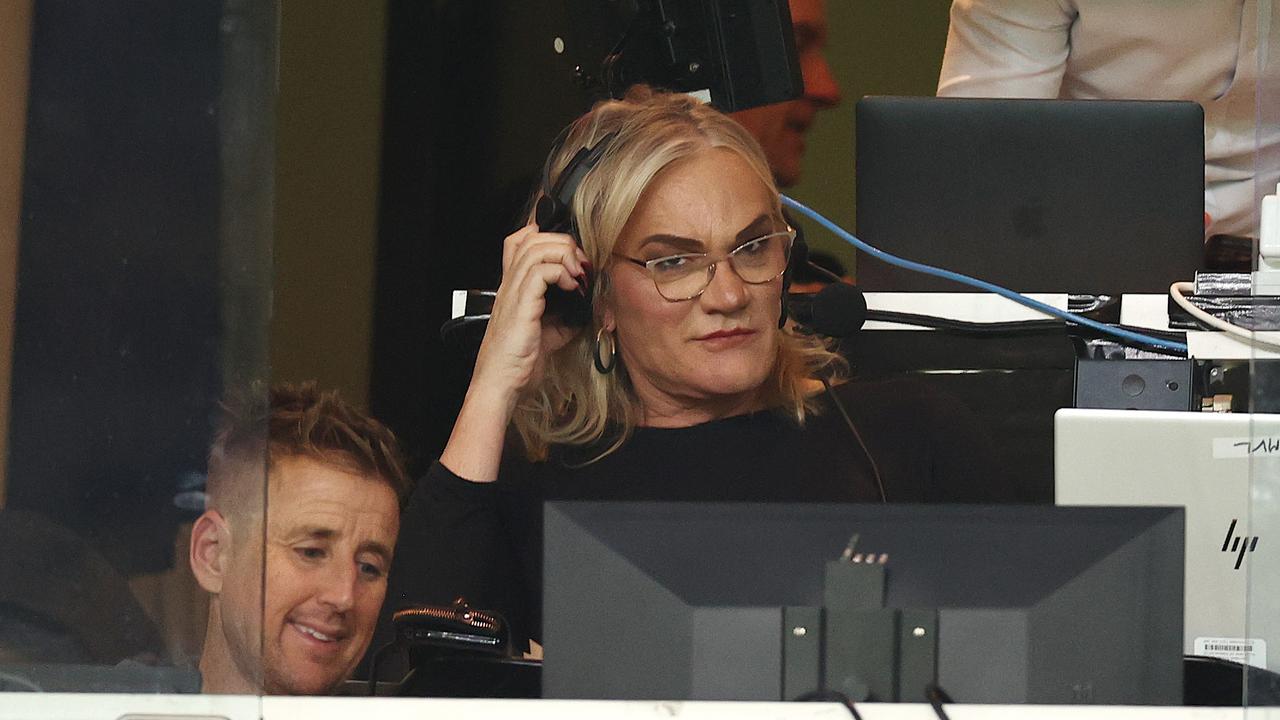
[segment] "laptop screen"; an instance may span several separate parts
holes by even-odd
[[[971,275],[1020,291],[1101,294],[1165,292],[1173,281],[1189,281],[1200,264],[1203,243],[1204,177],[1203,110],[1193,102],[867,97],[857,104],[857,232],[861,239],[892,254]],[[883,291],[952,291],[964,289],[952,282],[903,270],[859,255],[857,278],[863,289]]]

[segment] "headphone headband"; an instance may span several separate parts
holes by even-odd
[[[536,207],[535,218],[539,228],[545,231],[570,231],[574,223],[571,214],[572,201],[581,182],[599,162],[619,132],[615,131],[604,136],[593,145],[580,148],[568,162],[552,187],[547,188],[547,179],[544,179],[544,192]]]

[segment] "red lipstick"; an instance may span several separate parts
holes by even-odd
[[[697,338],[697,340],[714,340],[755,334],[754,330],[742,328],[735,328],[737,329],[721,330]]]

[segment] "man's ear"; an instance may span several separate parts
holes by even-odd
[[[230,557],[231,543],[230,526],[226,519],[216,510],[207,510],[194,522],[189,547],[189,562],[196,580],[205,591],[215,594],[221,593],[224,577]]]

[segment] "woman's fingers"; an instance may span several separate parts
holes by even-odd
[[[546,294],[551,286],[586,296],[586,273],[581,252],[565,235],[535,233],[511,242],[511,257],[491,313],[489,324],[477,361],[475,377],[493,378],[496,383],[516,393],[539,379],[545,354],[560,348],[578,329],[565,328],[565,333],[546,331],[563,326],[558,318],[546,317]]]
[[[586,278],[585,264],[576,246],[563,242],[557,235],[547,235],[540,238],[531,238],[516,252],[508,273],[504,276],[503,284],[515,283],[519,287],[524,286],[525,279],[533,269],[542,266],[563,268],[570,280],[565,281],[546,273],[539,275],[547,278],[547,286],[554,284],[568,291],[575,291],[578,285],[576,278]]]
[[[519,247],[531,236],[540,232],[535,224],[529,224],[515,231],[504,239],[502,265],[502,276],[506,277],[514,256]]]
[[[562,233],[540,233],[535,226],[529,225],[508,236],[504,242],[503,257],[503,275],[504,281],[512,271],[514,266],[520,263],[523,257],[532,252],[538,252],[549,246],[562,247],[566,255],[565,263],[575,275],[581,273],[583,264],[587,262],[586,255],[570,235]]]
[[[570,292],[585,292],[585,286],[562,265],[558,263],[538,263],[525,274],[516,289],[516,298],[521,318],[528,321],[536,320],[541,322],[545,308],[545,295],[549,287],[554,285]]]

